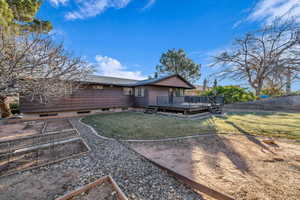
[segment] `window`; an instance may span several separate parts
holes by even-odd
[[[123,94],[126,95],[131,96],[133,93],[133,89],[131,88],[123,88]]]
[[[184,89],[176,89],[175,92],[175,96],[178,97],[184,96]]]
[[[139,87],[135,88],[135,96],[138,97],[144,97],[145,93],[145,89],[142,87]]]

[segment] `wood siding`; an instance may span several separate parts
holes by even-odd
[[[114,87],[104,86],[104,89],[96,89],[88,88],[80,89],[74,92],[71,97],[59,98],[52,99],[48,104],[42,104],[36,101],[34,102],[29,101],[25,98],[21,98],[20,102],[20,106],[21,112],[26,113],[52,112],[66,111],[89,110],[107,108],[113,108],[132,107],[134,102],[133,99],[135,97],[131,96],[123,95],[123,88],[115,86]]]
[[[95,87],[89,86],[75,91],[70,97],[56,98],[51,99],[48,104],[42,104],[37,101],[32,102],[27,99],[23,97],[20,97],[20,109],[22,113],[32,113],[55,112],[78,111],[86,110],[85,111],[100,109],[111,108],[143,107],[147,107],[149,105],[156,105],[157,96],[169,96],[169,88],[182,88],[189,89],[193,87],[187,83],[177,76],[173,76],[149,85],[139,86],[145,88],[144,97],[139,97],[124,95],[122,86],[114,86],[112,87],[108,86],[98,87],[98,89]],[[95,84],[95,85],[101,86],[101,84]]]
[[[158,82],[153,84],[153,85],[162,86],[176,87],[180,88],[178,87],[186,88],[190,88],[192,87],[178,77],[177,76],[173,76],[173,77],[168,78],[164,80],[162,80]]]
[[[150,86],[148,87],[149,99],[148,97],[149,101],[149,105],[156,105],[157,103],[157,96],[169,96],[169,89],[171,88],[166,87]]]

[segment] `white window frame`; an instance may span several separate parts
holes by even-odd
[[[136,87],[135,90],[135,97],[144,97],[145,95],[145,88],[143,87]]]
[[[184,89],[180,88],[178,88],[175,90],[175,94],[173,94],[177,97],[181,97],[184,96]],[[177,95],[178,94],[180,95]]]

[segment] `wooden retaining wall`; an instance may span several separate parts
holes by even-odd
[[[128,200],[127,198],[123,192],[112,178],[111,176],[106,176],[104,177],[99,179],[89,184],[82,187],[63,196],[56,199],[57,200],[70,200],[79,195],[82,193],[86,192],[96,187],[106,181],[110,183],[113,188],[117,193],[118,200]]]

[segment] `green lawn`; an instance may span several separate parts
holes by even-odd
[[[224,117],[215,117],[204,120],[197,120],[179,119],[171,117],[130,112],[125,112],[119,113],[102,114],[85,117],[82,121],[94,127],[101,135],[122,139],[156,139],[178,137],[212,133],[237,133],[259,135],[279,137],[294,139],[300,139],[300,114],[282,113],[230,113]]]

